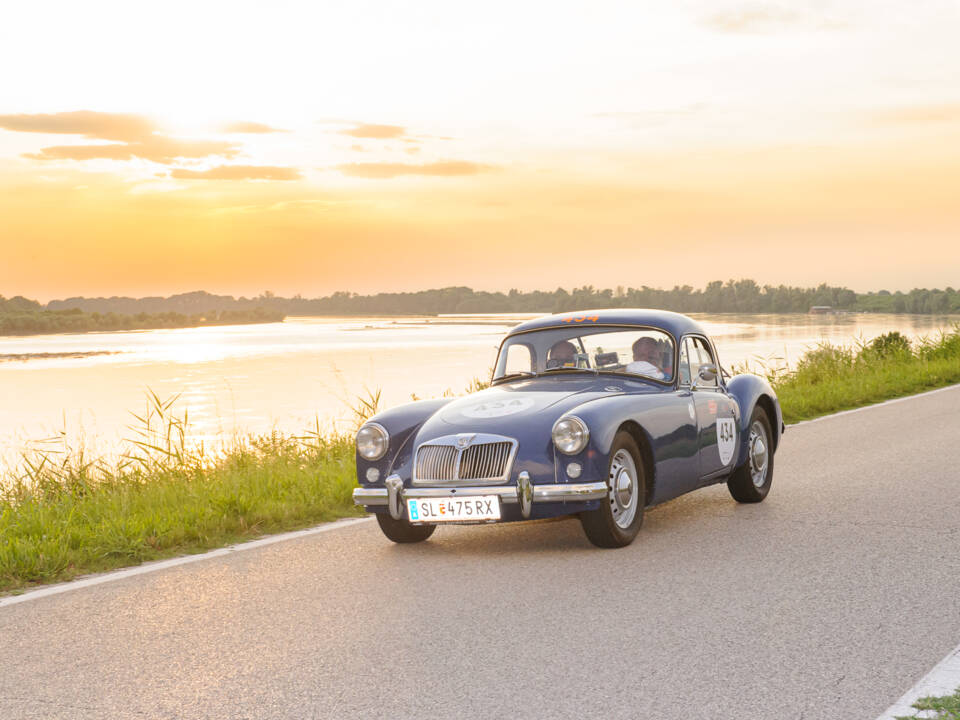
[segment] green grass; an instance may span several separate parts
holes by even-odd
[[[212,548],[270,533],[288,530],[359,513],[351,501],[355,480],[353,437],[321,435],[318,429],[297,438],[278,434],[238,439],[212,457],[189,443],[187,418],[172,415],[173,403],[153,397],[153,406],[139,420],[134,437],[128,441],[125,456],[109,467],[102,461],[88,462],[82,450],[64,448],[61,452],[39,451],[26,458],[19,473],[8,473],[0,492],[0,591],[23,589],[33,584],[67,580],[74,576]]]
[[[899,332],[886,333],[869,343],[847,347],[823,344],[808,352],[791,368],[762,366],[759,373],[767,376],[776,391],[787,423],[791,423],[953,384],[960,383],[960,326],[913,345]]]
[[[152,393],[146,413],[134,416],[135,423],[121,458],[112,464],[98,458],[91,460],[81,447],[36,451],[24,457],[21,468],[0,475],[0,591],[15,591],[35,584],[64,580],[83,574],[226,545],[237,541],[362,513],[353,506],[351,492],[356,483],[352,435],[328,435],[316,428],[299,436],[274,434],[237,438],[227,447],[212,454],[190,441],[188,416],[175,414],[174,399],[162,401]],[[792,369],[766,365],[760,368],[777,390],[787,423],[960,382],[960,327],[913,345],[897,332],[851,348],[823,345],[807,353]],[[354,413],[358,424],[379,410],[379,391],[358,400]],[[477,378],[466,391],[480,390],[486,384]]]
[[[960,720],[960,687],[951,695],[936,697],[924,697],[917,700],[912,706],[916,710],[924,715],[914,714],[907,716],[897,716],[897,720],[940,720]]]

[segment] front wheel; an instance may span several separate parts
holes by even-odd
[[[747,461],[731,475],[727,482],[728,488],[733,498],[739,503],[757,503],[763,501],[770,489],[773,477],[774,459],[770,421],[765,411],[756,406],[751,417],[748,434],[747,445],[748,454]]]
[[[633,541],[642,525],[645,502],[645,478],[641,455],[633,437],[628,432],[621,432],[616,435],[610,454],[607,479],[608,495],[600,501],[601,505],[597,510],[580,513],[581,523],[589,541],[598,547],[607,548],[625,547]]]
[[[376,517],[381,530],[386,537],[396,543],[414,543],[423,541],[430,537],[436,529],[436,525],[414,525],[403,519],[396,520],[387,513],[376,513]]]

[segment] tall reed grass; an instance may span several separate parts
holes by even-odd
[[[25,453],[19,466],[7,472],[0,485],[0,590],[17,589],[34,583],[68,579],[76,575],[210,548],[272,532],[282,531],[356,514],[351,495],[355,480],[353,435],[322,433],[318,418],[314,428],[294,437],[276,433],[236,437],[223,447],[212,449],[190,440],[188,414],[176,412],[176,397],[162,399],[151,391],[145,413],[134,414],[131,434],[124,442],[122,455],[113,460],[92,456],[82,447],[71,447],[64,437],[60,448],[42,447]],[[358,423],[378,409],[379,396],[373,393],[354,408]]]
[[[886,333],[868,342],[856,341],[850,347],[823,343],[805,353],[792,367],[779,358],[760,360],[735,368],[733,372],[746,371],[763,375],[770,381],[777,394],[787,423],[809,419],[829,413],[863,406],[960,382],[960,326],[912,342],[899,332]]]

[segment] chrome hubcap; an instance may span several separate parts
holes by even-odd
[[[753,483],[758,489],[765,484],[769,464],[768,443],[765,429],[760,421],[756,421],[751,425],[748,443],[750,468]]]
[[[637,488],[637,471],[632,455],[627,451],[621,448],[614,456],[611,462],[608,479],[609,499],[614,520],[619,527],[626,529],[634,521],[639,503]]]

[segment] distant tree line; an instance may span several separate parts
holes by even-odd
[[[487,292],[464,287],[450,287],[412,292],[363,295],[343,291],[312,299],[300,297],[282,298],[268,292],[253,298],[227,296],[198,292],[162,297],[71,298],[48,302],[46,310],[78,308],[86,312],[133,314],[175,312],[192,315],[233,310],[267,309],[286,315],[378,315],[523,312],[558,312],[577,309],[625,307],[644,307],[690,312],[806,313],[814,306],[829,306],[837,310],[895,313],[934,314],[960,312],[960,293],[949,286],[945,290],[916,289],[906,292],[879,291],[859,294],[847,288],[822,284],[813,288],[761,285],[750,279],[709,282],[702,290],[687,285],[664,289],[645,286],[602,289],[586,286],[570,290]]]
[[[20,297],[7,300],[0,296],[0,335],[26,335],[71,332],[106,331],[193,327],[213,325],[238,324],[283,321],[284,314],[274,309],[259,307],[249,309],[212,311],[203,313],[185,314],[171,311],[128,314],[113,312],[87,312],[80,308],[48,310],[35,301]]]

